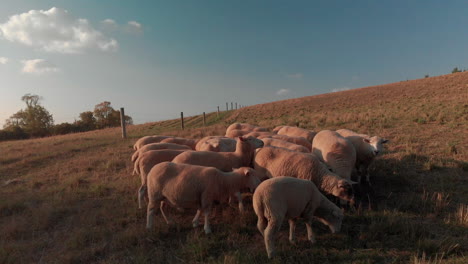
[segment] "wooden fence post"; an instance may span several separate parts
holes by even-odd
[[[236,111],[238,109],[238,105],[236,101],[235,105],[236,109],[235,107]]]
[[[226,101],[226,111],[228,111],[228,103]]]
[[[127,138],[126,127],[125,119],[124,108],[122,108],[124,107],[120,108],[120,116],[121,122],[122,134],[122,138],[126,139]]]
[[[183,131],[184,129],[184,123],[183,112],[181,112],[181,127]]]
[[[233,102],[231,102],[231,110],[233,110]]]
[[[217,106],[217,118],[219,118],[219,114],[220,110],[219,111],[219,106]]]
[[[203,125],[206,126],[206,119],[205,112],[203,112]]]

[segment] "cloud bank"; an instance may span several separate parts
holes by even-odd
[[[60,71],[59,70],[59,68],[58,68],[52,63],[43,59],[34,59],[32,60],[25,60],[21,61],[23,64],[22,72],[24,73],[40,75],[48,73],[52,73]]]
[[[0,57],[0,64],[4,65],[8,63],[9,59],[5,57]]]
[[[48,10],[31,10],[27,13],[17,14],[9,17],[8,21],[0,25],[0,33],[6,40],[32,47],[48,52],[72,54],[82,53],[87,50],[99,50],[108,52],[117,51],[118,45],[116,40],[108,37],[99,31],[93,28],[87,19],[79,18],[75,18],[66,10],[54,7]]]

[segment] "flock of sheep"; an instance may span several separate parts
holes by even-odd
[[[253,192],[253,207],[258,219],[257,226],[264,238],[268,258],[274,257],[274,238],[285,217],[288,221],[290,228],[289,240],[294,243],[295,220],[299,217],[305,219],[309,239],[313,244],[315,240],[311,227],[312,219],[317,219],[329,227],[332,233],[339,232],[344,213],[338,206],[328,200],[324,195],[332,195],[344,202],[353,202],[354,198],[352,175],[357,176],[357,181],[370,183],[367,167],[382,150],[382,145],[388,141],[376,136],[372,137],[345,129],[334,131],[324,130],[317,133],[306,129],[288,126],[278,126],[270,132],[264,128],[245,123],[234,123],[227,128],[225,136],[210,136],[198,140],[167,136],[146,136],[139,139],[134,146],[135,152],[132,157],[135,173],[141,176],[141,185],[138,192],[138,206],[142,209],[143,200],[147,200],[147,229],[153,228],[155,210],[158,205],[163,217],[169,225],[172,221],[164,211],[167,204],[180,210],[196,208],[197,212],[192,221],[193,227],[199,226],[199,217],[203,212],[205,233],[211,233],[209,218],[212,206],[215,201],[238,200],[240,213],[244,211],[241,192]]]

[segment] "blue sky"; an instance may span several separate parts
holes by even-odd
[[[27,93],[43,96],[42,104],[54,117],[55,123],[73,122],[81,112],[93,110],[94,106],[103,101],[110,101],[116,109],[123,107],[136,123],[141,123],[179,117],[181,110],[187,116],[216,110],[216,105],[225,108],[225,101],[248,105],[419,78],[449,73],[455,67],[468,68],[468,15],[468,2],[464,1],[217,1],[190,0],[144,1],[84,0],[3,0],[0,12],[0,127],[9,116],[25,107],[20,97]]]

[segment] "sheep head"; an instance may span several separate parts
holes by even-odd
[[[358,183],[353,181],[345,179],[340,179],[337,183],[333,189],[332,192],[333,195],[347,201],[354,202],[354,190],[352,185]]]

